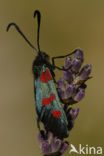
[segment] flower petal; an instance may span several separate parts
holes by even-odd
[[[74,58],[78,59],[82,61],[84,60],[84,58],[83,51],[80,49],[76,49],[76,52],[74,54]]]
[[[72,69],[74,72],[78,72],[82,64],[82,61],[78,59],[74,58],[72,61]]]
[[[41,146],[42,152],[43,154],[47,154],[51,152],[51,148],[48,142],[46,141],[45,140],[42,144],[42,148]]]
[[[69,146],[68,142],[64,142],[60,150],[61,154],[62,154],[67,150]]]
[[[79,108],[74,108],[76,109],[71,109],[70,113],[72,121],[73,120],[75,120],[79,112]]]
[[[51,146],[52,152],[56,152],[60,149],[62,142],[60,139],[55,139],[57,140],[54,140]]]
[[[73,84],[68,84],[66,85],[65,96],[64,94],[65,98],[66,99],[67,99],[71,97],[72,96],[73,96],[75,89],[75,85]]]
[[[82,99],[85,95],[85,89],[82,88],[81,87],[73,98],[76,102],[79,102],[81,99],[82,101]]]
[[[73,79],[73,77],[71,71],[63,71],[63,76],[65,80],[69,83],[71,83]]]
[[[57,90],[60,98],[63,99],[65,98],[64,90],[63,92],[59,87]]]
[[[90,74],[92,69],[91,64],[86,64],[82,69],[80,73],[79,74],[80,79],[82,80],[86,80]]]
[[[71,58],[67,57],[65,61],[64,67],[65,69],[69,69],[71,66]]]
[[[64,79],[62,78],[60,78],[57,83],[58,84],[58,88],[62,89],[60,90],[65,90],[65,86]]]

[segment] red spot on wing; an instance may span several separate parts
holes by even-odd
[[[60,118],[61,114],[61,112],[57,110],[52,112],[53,117],[58,118]]]
[[[48,82],[47,81],[46,77],[44,73],[45,72],[42,72],[40,78],[40,80],[44,83]]]
[[[56,98],[55,94],[50,94],[50,102],[51,102]]]
[[[48,69],[46,69],[46,72],[45,72],[48,80],[52,80],[52,78]]]
[[[46,99],[42,99],[42,105],[49,105],[50,103],[50,99],[48,98],[44,98]]]
[[[42,105],[49,105],[51,101],[52,102],[55,98],[55,94],[50,94],[50,97],[48,98],[42,99]]]

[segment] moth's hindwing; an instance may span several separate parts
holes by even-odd
[[[43,123],[46,130],[50,130],[55,135],[59,137],[67,137],[68,135],[68,130],[67,126],[68,124],[66,116],[59,99],[55,85],[53,79],[49,70],[48,67],[43,66],[40,71],[39,77],[36,79],[35,80],[35,99],[37,113],[39,120],[41,120]]]

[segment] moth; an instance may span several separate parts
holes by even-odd
[[[42,122],[46,131],[50,131],[56,136],[59,138],[64,138],[68,136],[69,135],[68,124],[69,124],[64,110],[62,106],[61,102],[56,89],[55,79],[55,75],[54,70],[56,69],[61,70],[65,70],[63,66],[63,68],[61,68],[55,65],[55,59],[59,58],[63,58],[73,54],[76,51],[74,51],[71,53],[64,56],[60,56],[54,57],[52,59],[52,63],[49,62],[49,55],[44,52],[40,50],[39,37],[40,33],[40,29],[41,15],[39,11],[37,9],[34,13],[34,17],[38,16],[37,17],[37,21],[38,25],[37,32],[37,45],[38,49],[35,48],[30,42],[27,38],[22,32],[18,26],[18,25],[14,23],[10,23],[7,27],[7,32],[11,26],[14,26],[19,33],[25,40],[29,45],[30,47],[34,49],[35,53],[37,53],[37,55],[33,63],[33,67],[32,67],[34,78],[34,87],[35,103],[37,118],[37,125],[40,131],[40,121]]]

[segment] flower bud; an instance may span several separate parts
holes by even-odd
[[[80,73],[79,74],[80,79],[82,80],[86,80],[90,74],[92,69],[91,64],[86,64],[82,69]]]
[[[83,88],[79,88],[79,89],[75,96],[73,97],[74,101],[79,102],[81,99],[82,101],[82,99],[85,95],[85,89]]]
[[[66,89],[64,93],[65,95],[64,94],[64,99],[67,99],[71,97],[72,96],[73,96],[75,89],[75,85],[73,84],[67,84],[66,87]]]
[[[69,146],[68,142],[64,142],[60,150],[61,155],[62,154],[67,150]]]
[[[79,108],[74,108],[76,109],[71,109],[70,111],[71,119],[74,120],[75,120],[79,112]]]
[[[64,79],[62,78],[60,78],[57,83],[58,84],[58,88],[62,89],[60,90],[65,90],[65,86]]]
[[[66,100],[73,96],[75,91],[75,85],[73,84],[68,84],[68,82],[65,86],[65,90],[63,90],[60,88],[58,88],[58,92],[61,99]]]
[[[71,83],[73,79],[73,77],[71,71],[63,71],[63,78],[69,83]]]
[[[60,139],[55,139],[57,140],[54,140],[51,146],[52,152],[56,152],[60,149],[62,142]]]
[[[67,57],[65,61],[64,67],[65,69],[69,69],[71,66],[71,58]]]
[[[78,59],[74,58],[72,61],[72,69],[74,72],[78,72],[82,64],[82,61]]]
[[[85,60],[84,59],[83,51],[80,49],[76,49],[76,53],[75,51],[74,56],[75,59],[79,59],[81,61]]]
[[[58,88],[57,90],[60,98],[63,99],[64,99],[64,91],[61,90],[63,89]]]
[[[41,146],[42,152],[43,154],[47,154],[51,152],[51,148],[48,142],[46,141],[45,140],[42,144],[42,148]]]

